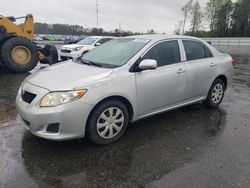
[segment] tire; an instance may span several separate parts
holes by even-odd
[[[19,37],[15,37],[9,39],[2,45],[0,53],[1,54],[2,62],[6,68],[14,72],[27,72],[31,70],[37,65],[38,61],[38,56],[37,47],[30,41],[24,38]],[[20,54],[20,49],[24,55],[20,59],[20,56],[15,54]]]
[[[104,145],[111,144],[115,142],[121,138],[125,132],[127,128],[129,119],[129,115],[127,107],[121,102],[117,100],[111,100],[102,103],[95,108],[93,112],[92,112],[88,121],[87,128],[87,135],[88,139],[92,141],[94,143],[100,145]],[[113,117],[115,119],[109,119],[109,109],[113,110],[112,111]],[[113,136],[111,136],[111,135],[111,130],[112,128]],[[114,121],[117,120],[117,122]],[[105,119],[102,118],[104,117]],[[107,119],[109,120],[104,120]],[[99,129],[98,127],[99,124]]]
[[[40,63],[45,64],[50,64],[50,65],[58,63],[58,52],[56,47],[54,46],[56,45],[50,44],[46,44],[43,49],[40,50],[41,53],[46,57],[48,57],[43,60],[40,60]]]
[[[0,36],[3,35],[5,35],[7,32],[6,28],[4,26],[0,25]]]
[[[209,91],[207,98],[204,102],[205,106],[209,108],[215,108],[219,106],[223,99],[226,87],[225,88],[225,83],[220,79],[216,79],[213,83]]]

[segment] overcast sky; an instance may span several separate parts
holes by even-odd
[[[112,30],[119,27],[119,21],[123,30],[130,30],[134,31],[145,32],[150,29],[153,29],[158,32],[164,32],[167,34],[172,34],[178,21],[182,18],[181,8],[188,0],[99,0],[99,26],[107,30]],[[1,3],[0,14],[7,16],[21,16],[31,12],[34,16],[36,22],[56,23],[77,24],[86,27],[96,27],[96,0],[22,0],[2,0]],[[207,0],[200,0],[201,7],[204,7]]]

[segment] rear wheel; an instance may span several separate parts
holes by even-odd
[[[120,139],[125,132],[128,124],[129,115],[128,111],[126,107],[122,102],[115,100],[110,100],[112,101],[107,101],[99,105],[92,113],[88,122],[87,131],[87,135],[90,140],[95,143],[101,145],[110,144],[115,142]]]
[[[31,70],[37,65],[38,61],[38,54],[36,46],[30,41],[24,38],[18,37],[8,39],[2,46],[1,49],[1,54],[2,62],[5,66],[7,68],[12,71],[17,72],[26,72]]]
[[[214,108],[218,106],[219,106],[222,101],[224,96],[225,88],[226,88],[224,82],[220,79],[216,79],[213,83],[209,91],[207,98],[204,102],[205,106],[209,107],[210,108]]]

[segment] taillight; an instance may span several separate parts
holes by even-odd
[[[232,61],[232,65],[234,65],[234,67],[237,63],[237,62],[234,58]]]

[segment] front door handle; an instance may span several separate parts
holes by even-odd
[[[180,68],[177,70],[177,74],[182,74],[186,72],[184,69]]]

